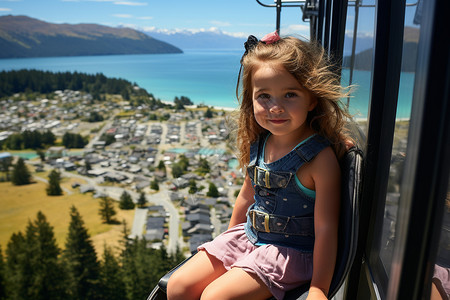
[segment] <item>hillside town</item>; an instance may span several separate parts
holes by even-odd
[[[140,193],[145,193],[147,205],[136,209],[131,232],[132,237],[144,238],[157,248],[163,243],[171,253],[178,247],[186,252],[194,251],[198,245],[213,238],[225,229],[231,213],[235,195],[239,191],[243,178],[229,140],[230,131],[228,127],[229,113],[224,110],[213,110],[212,116],[206,116],[206,108],[188,107],[176,110],[172,108],[153,108],[145,104],[135,107],[118,96],[110,101],[94,102],[91,94],[75,91],[54,91],[51,99],[37,98],[33,101],[19,99],[24,95],[16,95],[5,101],[0,102],[0,143],[4,141],[13,133],[38,130],[50,130],[58,139],[68,132],[88,137],[88,144],[82,149],[68,149],[63,146],[51,146],[46,151],[46,160],[42,161],[37,158],[27,160],[27,164],[39,171],[58,169],[63,177],[79,178],[80,183],[72,184],[72,192],[91,193],[96,198],[106,196],[118,201],[124,192],[129,193],[136,204]],[[103,122],[83,122],[92,112],[102,116]],[[182,160],[185,167],[181,172],[177,171]]]

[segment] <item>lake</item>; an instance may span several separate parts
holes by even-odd
[[[74,71],[92,74],[102,73],[108,77],[122,78],[138,85],[161,100],[172,101],[177,96],[187,96],[196,104],[203,104],[211,106],[236,108],[238,104],[235,95],[236,83],[239,71],[239,63],[243,50],[192,50],[187,50],[182,54],[123,55],[95,56],[58,57],[7,59],[0,59],[0,70],[34,69],[57,72]],[[367,71],[354,71],[353,82],[358,84],[353,96],[350,101],[351,113],[360,118],[366,118],[368,109],[368,96],[370,92],[370,79],[371,73]],[[402,73],[397,118],[409,118],[410,112],[414,77],[414,73]],[[348,82],[349,70],[343,70],[343,82]]]

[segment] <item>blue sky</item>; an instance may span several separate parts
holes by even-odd
[[[251,34],[261,37],[265,34],[274,31],[276,17],[274,8],[266,8],[261,6],[254,0],[116,0],[0,0],[0,15],[24,15],[53,23],[67,23],[71,24],[86,23],[92,23],[110,26],[127,26],[137,29],[171,31],[184,30],[196,31],[219,30],[235,36],[245,37]],[[309,35],[309,24],[301,22],[301,8],[283,8],[281,22],[281,35],[292,34]],[[373,26],[373,8],[361,8],[358,32],[364,35],[371,35]],[[414,9],[407,9],[407,24],[411,24]],[[353,8],[349,7],[348,26],[352,23],[352,14]],[[364,0],[362,4],[373,4],[375,0]],[[273,4],[273,0],[260,0],[264,3]],[[407,0],[409,4],[415,0]]]
[[[0,0],[0,15],[25,15],[52,23],[93,23],[111,26],[126,25],[136,28],[152,28],[171,31],[175,30],[188,29],[193,31],[208,30],[215,28],[237,36],[246,36],[250,34],[261,35],[275,30],[275,9],[262,7],[254,0],[115,0]],[[284,8],[282,16],[283,31],[287,32],[308,33],[308,25],[301,22],[300,8]],[[265,0],[269,4],[274,3],[269,0]]]

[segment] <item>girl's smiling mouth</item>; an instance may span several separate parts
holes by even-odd
[[[281,124],[287,122],[287,119],[269,119],[269,122],[276,124]]]

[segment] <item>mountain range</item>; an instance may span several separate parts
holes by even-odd
[[[116,28],[94,24],[57,24],[49,23],[25,16],[15,16],[9,15],[0,17],[0,58],[68,56],[103,55],[126,54],[148,54],[171,53],[182,53],[182,50],[168,43],[153,38],[146,34],[130,28]]]
[[[403,72],[414,72],[416,67],[418,45],[420,32],[420,28],[410,27],[405,27],[404,32],[402,54],[401,61],[402,59],[401,68]],[[371,70],[373,62],[373,38],[368,37],[366,38],[358,38],[356,46],[357,51],[356,51],[354,63],[354,68],[358,70]],[[350,59],[351,57],[349,51],[344,51],[343,66],[345,68],[350,68]],[[351,45],[351,39],[346,36],[350,41],[346,41],[347,45]],[[358,43],[359,45],[359,52],[358,49]]]
[[[171,31],[152,29],[154,30],[142,29],[141,31],[155,38],[169,43],[183,49],[244,49],[244,43],[247,39],[243,37],[236,37],[228,34],[216,28],[206,29],[208,30],[195,31],[185,30]]]
[[[27,57],[62,56],[101,55],[126,54],[182,53],[182,49],[243,49],[246,38],[233,36],[215,28],[200,31],[178,30],[173,31],[153,29],[138,28],[134,29],[123,27],[116,28],[94,24],[52,24],[25,16],[10,16],[0,16],[0,58]],[[419,37],[419,28],[405,27],[402,71],[414,71]],[[355,69],[366,70],[371,69],[374,40],[370,34],[366,36],[358,36],[355,49]],[[353,36],[345,35],[343,67],[349,67]]]

